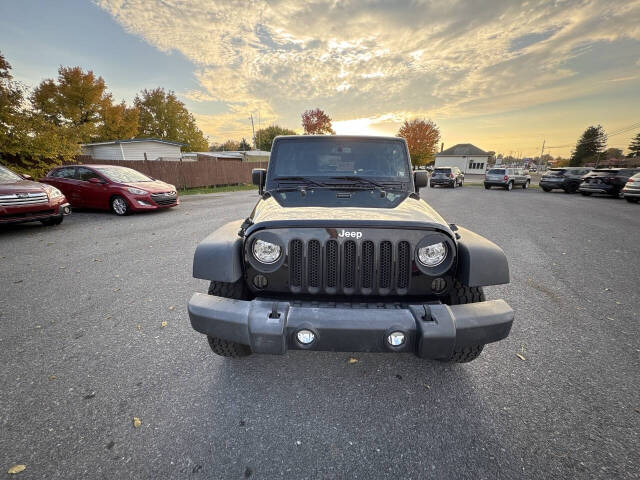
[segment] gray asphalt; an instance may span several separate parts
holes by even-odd
[[[191,278],[192,254],[197,243],[222,223],[247,216],[257,196],[252,192],[185,197],[181,206],[170,211],[119,218],[100,212],[76,212],[59,227],[26,225],[0,230],[0,479],[14,463],[28,466],[17,478],[391,478],[608,478],[640,478],[640,355],[638,319],[640,263],[640,206],[614,199],[518,190],[510,192],[469,188],[426,190],[423,195],[447,220],[469,228],[500,244],[510,259],[512,284],[486,289],[487,298],[505,298],[517,313],[510,338],[488,346],[477,361],[460,366],[426,362],[410,355],[357,354],[358,363],[348,364],[349,353],[292,352],[284,356],[253,356],[236,361],[213,356],[203,336],[191,330],[185,306],[193,291],[206,292],[207,283]],[[143,425],[134,429],[133,417],[139,417]]]

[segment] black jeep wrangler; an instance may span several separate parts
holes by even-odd
[[[193,267],[194,277],[211,281],[208,294],[194,293],[187,309],[194,329],[206,335],[214,353],[234,357],[257,353],[284,354],[288,349],[357,352],[412,352],[423,358],[466,363],[478,357],[485,344],[507,338],[515,315],[505,300],[485,301],[483,286],[509,283],[509,268],[504,252],[490,241],[462,227],[447,224],[438,213],[419,197],[419,188],[427,186],[427,172],[412,172],[406,141],[393,137],[315,136],[285,136],[274,139],[268,170],[254,169],[253,180],[259,187],[260,199],[248,218],[225,224],[197,246]]]

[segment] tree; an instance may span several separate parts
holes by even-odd
[[[245,151],[251,150],[251,147],[245,138],[243,137],[239,144],[238,149],[238,150]]]
[[[332,119],[322,110],[318,108],[317,109],[305,111],[302,115],[302,125],[304,129],[304,134],[335,134],[335,132],[332,128]]]
[[[119,139],[127,139],[135,137],[138,132],[139,111],[136,107],[129,108],[124,101],[119,104],[113,104],[111,98],[110,94],[101,107],[99,113],[100,123],[97,129],[95,141],[101,141]]]
[[[151,90],[144,89],[135,98],[134,103],[139,113],[139,127],[138,138],[157,138],[184,143],[183,151],[205,151],[209,148],[203,133],[197,126],[193,115],[188,111],[183,102],[179,101],[173,90],[166,92],[162,87]]]
[[[106,87],[102,77],[96,77],[92,71],[84,72],[81,67],[59,67],[57,81],[50,79],[43,80],[34,90],[31,96],[31,102],[34,112],[40,115],[45,120],[59,127],[71,128],[80,142],[89,142],[95,139],[98,133],[98,128],[101,121],[100,114],[106,103],[110,103],[110,96],[106,92]]]
[[[270,126],[262,129],[260,129],[255,132],[256,140],[256,146],[258,150],[271,151],[273,140],[276,136],[283,135],[296,135],[296,132],[292,130],[275,125]]]
[[[434,159],[438,144],[440,140],[440,133],[436,124],[432,120],[418,119],[414,119],[410,121],[405,119],[396,136],[405,138],[408,145],[412,163],[414,166],[425,165]]]
[[[597,164],[605,148],[607,139],[603,129],[600,125],[595,126],[591,126],[586,129],[578,141],[570,159],[569,166],[581,166],[587,162],[591,161]]]
[[[19,136],[20,132],[16,130],[16,122],[20,120],[21,106],[24,96],[24,89],[14,81],[11,72],[11,65],[5,60],[4,56],[0,52],[0,153],[12,153],[22,140]]]
[[[638,133],[632,140],[628,148],[629,152],[628,156],[632,158],[636,158],[640,157],[640,133]]]

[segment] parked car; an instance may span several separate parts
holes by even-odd
[[[516,186],[520,186],[524,189],[528,188],[531,182],[531,176],[519,168],[493,168],[487,172],[484,181],[485,189],[489,189],[494,186],[500,187],[510,191]]]
[[[541,178],[539,184],[543,191],[548,192],[554,189],[561,189],[568,193],[575,193],[578,189],[584,175],[588,174],[591,170],[591,168],[583,167],[564,167],[560,168],[550,168]]]
[[[633,203],[637,203],[640,199],[640,173],[636,173],[636,174],[629,178],[627,182],[622,190],[623,197],[629,202]]]
[[[582,195],[588,196],[594,193],[605,194],[616,197],[619,196],[628,179],[640,171],[640,168],[608,168],[604,169],[594,169],[587,175],[583,178],[583,182],[579,185],[579,190]]]
[[[58,189],[52,186],[33,181],[29,175],[19,175],[0,165],[0,224],[31,222],[38,221],[47,226],[59,225],[65,216],[71,214],[71,208],[62,192]]]
[[[289,350],[363,352],[413,353],[422,358],[464,363],[477,358],[486,343],[500,341],[508,336],[515,314],[504,300],[486,300],[481,286],[509,283],[509,270],[506,255],[498,246],[478,234],[447,222],[417,195],[428,184],[426,171],[411,172],[406,141],[399,137],[307,136],[275,137],[267,170],[255,168],[252,175],[260,196],[250,214],[217,229],[197,246],[193,262],[193,276],[210,282],[208,294],[195,293],[187,304],[192,327],[206,336],[211,350],[220,356],[239,357],[253,353],[284,354]],[[300,170],[299,158],[304,158],[304,170]]]
[[[147,211],[173,207],[179,204],[177,192],[174,186],[147,176],[133,169],[126,167],[107,165],[73,165],[54,168],[41,181],[59,188],[67,197],[73,207],[90,208],[110,210],[117,215],[125,215],[131,212]]]
[[[458,167],[436,167],[433,171],[430,182],[430,187],[438,186],[442,185],[454,188],[457,186],[463,186],[464,182],[464,175]]]

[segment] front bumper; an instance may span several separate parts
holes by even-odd
[[[55,204],[26,207],[20,207],[4,208],[0,207],[0,224],[14,224],[41,221],[53,218],[59,218],[71,214],[71,206],[64,198],[61,203]]]
[[[296,306],[287,301],[277,301],[262,299],[243,301],[197,293],[189,300],[188,311],[192,326],[197,332],[250,346],[254,353],[283,354],[289,349],[302,349],[322,351],[371,352],[409,352],[428,359],[445,359],[450,357],[454,349],[500,341],[508,336],[514,317],[514,312],[504,300],[495,300],[462,305],[425,304],[401,306],[381,306],[377,304],[358,304],[354,307],[338,304],[327,306]],[[296,332],[301,329],[311,330],[315,335],[315,341],[309,345],[301,345],[296,338]],[[386,339],[390,332],[403,331],[406,339],[402,345],[394,347],[387,343]]]
[[[562,189],[566,187],[568,187],[567,186],[564,181],[550,181],[542,179],[541,179],[539,183],[540,188],[557,189]]]

